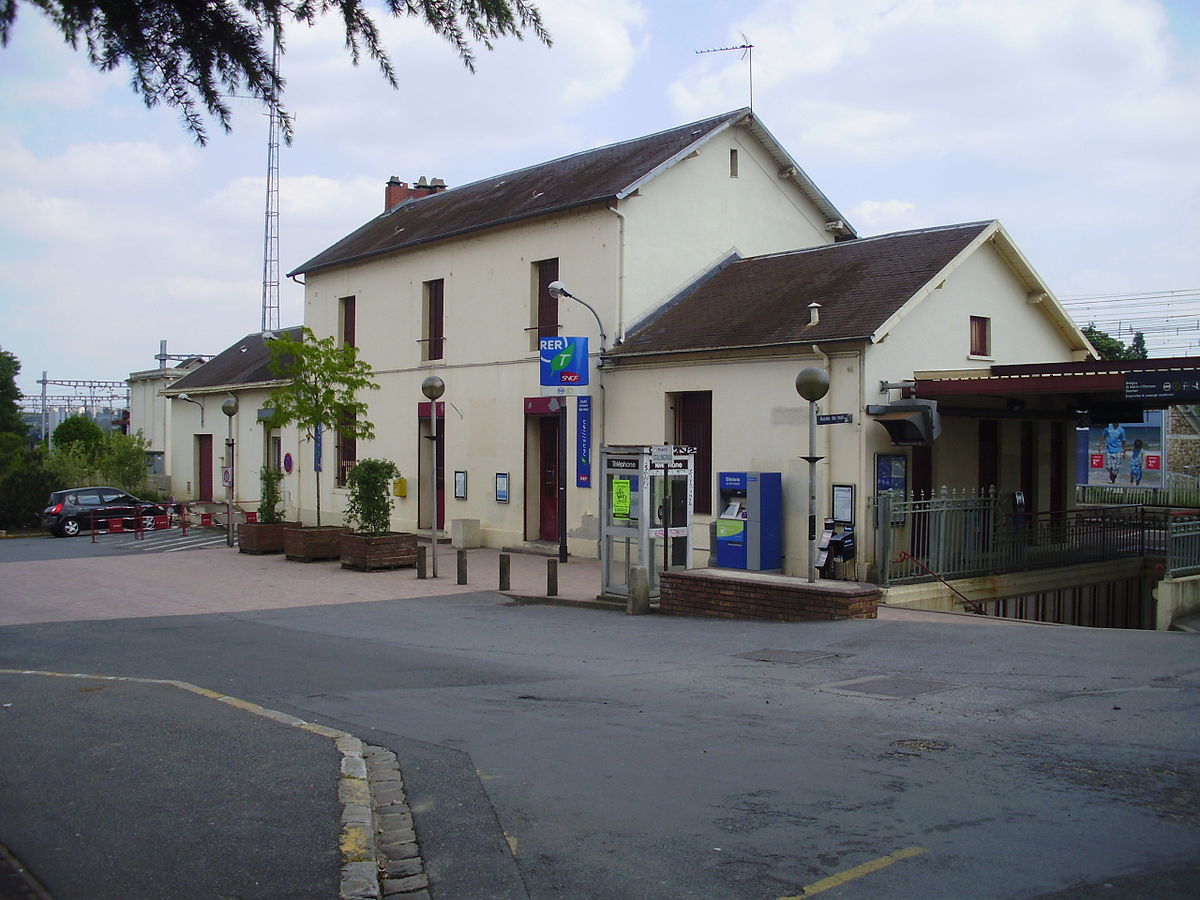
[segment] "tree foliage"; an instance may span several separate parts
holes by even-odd
[[[1097,328],[1094,323],[1090,323],[1081,330],[1095,348],[1101,359],[1108,360],[1121,360],[1146,359],[1148,355],[1143,332],[1136,332],[1133,339],[1128,346],[1118,339]]]
[[[132,88],[150,108],[161,102],[179,110],[186,129],[203,145],[208,140],[202,110],[215,118],[227,133],[232,129],[228,95],[250,94],[280,115],[286,141],[291,139],[290,118],[280,104],[285,82],[272,67],[273,34],[278,36],[281,55],[286,48],[286,26],[311,26],[328,14],[338,15],[344,26],[346,47],[356,66],[364,53],[378,64],[383,77],[394,89],[399,83],[390,58],[382,44],[378,27],[364,0],[227,0],[219,3],[190,0],[24,0],[48,16],[74,49],[83,43],[91,63],[102,72],[128,65]],[[475,69],[474,41],[491,50],[495,40],[508,35],[521,39],[526,29],[548,46],[551,42],[537,8],[526,0],[382,0],[387,15],[398,18],[416,18],[451,43],[469,71]],[[0,45],[6,45],[15,24],[18,0],[0,0]]]
[[[13,436],[0,434],[0,528],[37,528],[40,514],[51,492],[67,488],[100,485],[117,487],[146,499],[146,442],[140,432],[133,436],[111,431],[102,435],[97,443],[70,440],[57,444],[49,452],[41,445],[15,455],[6,439]]]
[[[286,334],[266,342],[271,355],[270,366],[272,373],[286,383],[273,390],[264,405],[272,410],[271,427],[294,424],[304,430],[309,438],[314,436],[318,428],[335,430],[343,436],[371,440],[374,436],[373,424],[366,418],[367,404],[357,398],[358,391],[379,389],[370,367],[359,358],[355,346],[338,343],[333,337],[317,338],[311,329],[303,327],[300,338],[294,340]],[[317,524],[321,525],[320,474],[316,471],[316,498]]]
[[[81,414],[76,414],[66,418],[54,429],[52,443],[57,447],[65,448],[76,443],[81,446],[88,458],[93,458],[98,451],[104,436],[102,429],[88,416]]]
[[[11,462],[0,476],[0,529],[36,528],[39,524],[40,514],[51,492],[62,487],[58,474],[46,465],[44,450],[40,446],[24,451],[22,458]]]
[[[28,432],[20,411],[21,392],[15,382],[21,368],[20,362],[15,355],[8,351],[0,350],[0,433],[12,433],[25,437]]]
[[[146,451],[148,444],[140,431],[133,435],[127,435],[116,432],[101,433],[95,442],[81,440],[60,442],[56,428],[54,445],[46,459],[46,467],[55,474],[58,484],[55,489],[101,485],[117,487],[141,497],[145,496],[147,481]]]

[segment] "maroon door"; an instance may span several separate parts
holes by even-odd
[[[438,436],[435,445],[436,490],[437,528],[442,530],[445,526],[445,438],[444,434],[446,421],[443,417],[438,417]]]
[[[559,422],[558,416],[548,416],[539,418],[540,517],[539,530],[539,539],[545,541],[555,541],[559,540],[558,517],[559,470],[558,464]]]
[[[196,435],[196,443],[198,474],[198,483],[197,500],[211,501],[213,497],[213,472],[212,435]]]

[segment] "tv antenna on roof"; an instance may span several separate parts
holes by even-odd
[[[748,59],[749,85],[749,106],[752,111],[753,107],[753,86],[752,55],[753,45],[744,33],[739,32],[742,39],[742,43],[738,45],[694,51],[697,54],[703,54],[743,50],[742,59]]]

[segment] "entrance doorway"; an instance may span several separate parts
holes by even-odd
[[[430,508],[436,508],[437,522],[436,529],[445,528],[445,485],[444,434],[445,428],[444,405],[441,401],[437,405],[437,441],[431,440],[430,416],[430,402],[418,404],[418,434],[420,443],[418,485],[418,528],[430,528],[433,513]],[[436,466],[436,490],[431,503],[430,466]]]
[[[213,501],[213,472],[212,435],[206,434],[196,435],[197,494],[196,499],[202,501]]]
[[[540,416],[538,420],[539,474],[539,517],[538,540],[554,542],[559,540],[558,510],[559,496],[559,451],[560,429],[559,416]]]

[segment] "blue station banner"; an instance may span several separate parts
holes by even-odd
[[[592,432],[592,414],[591,397],[586,395],[580,395],[577,401],[577,460],[576,465],[577,487],[591,487],[591,454]]]
[[[556,336],[539,339],[540,381],[543,396],[555,396],[582,393],[589,383],[589,351],[588,338]]]

